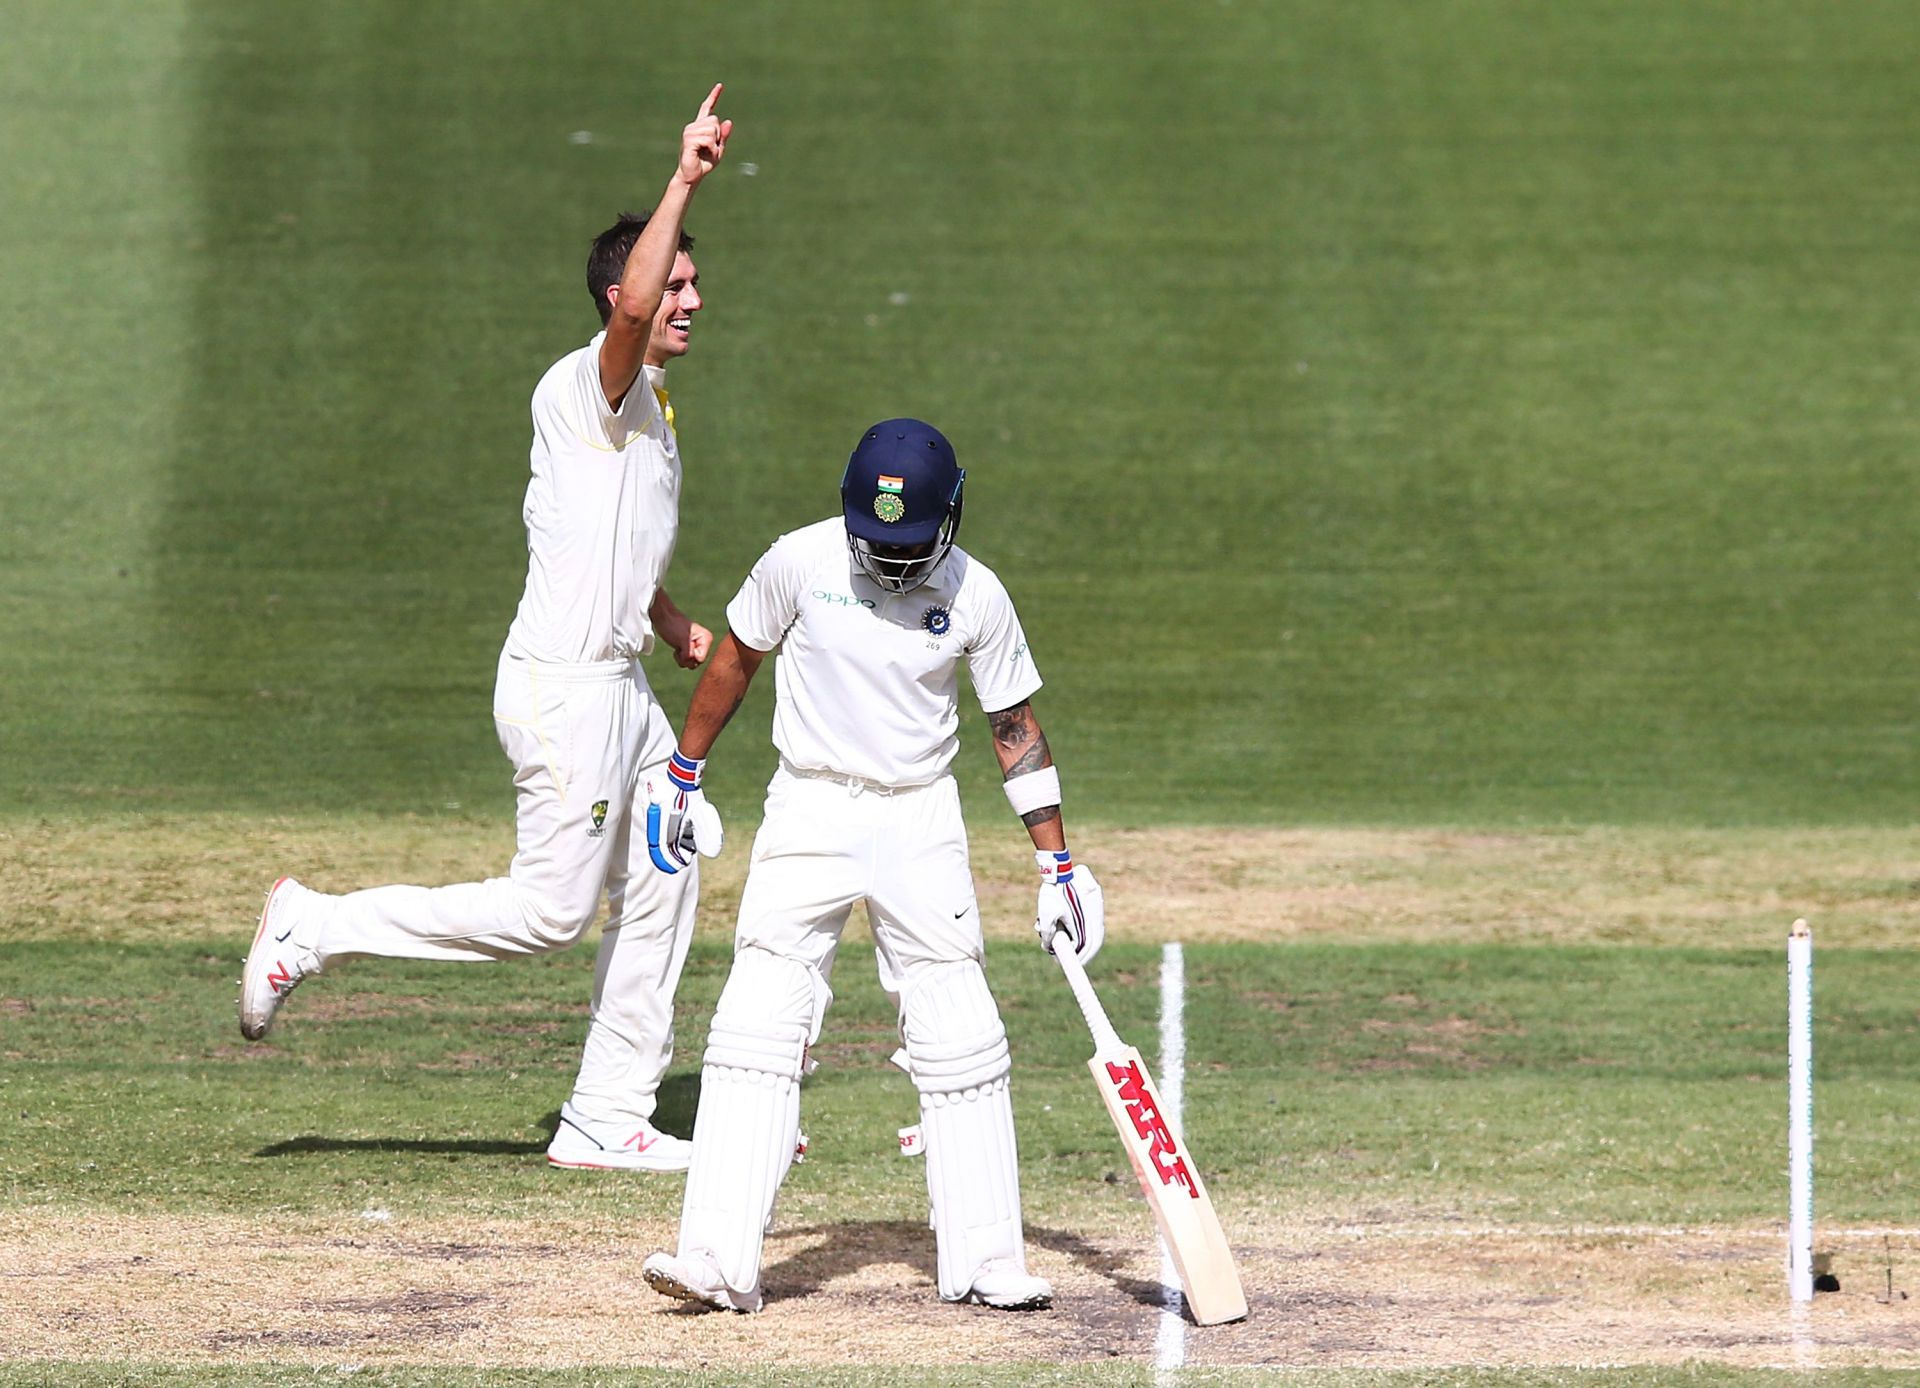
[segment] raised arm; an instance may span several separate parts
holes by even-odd
[[[734,122],[716,117],[713,111],[724,87],[715,83],[694,120],[684,128],[678,166],[627,259],[598,358],[602,388],[609,405],[617,409],[640,374],[650,340],[652,324],[674,264],[688,207],[695,189],[721,160]]]
[[[1052,953],[1056,934],[1063,931],[1071,938],[1073,951],[1083,964],[1090,961],[1104,940],[1104,901],[1101,889],[1086,866],[1076,867],[1065,842],[1060,784],[1045,736],[1028,700],[988,715],[1007,796],[1032,839],[1041,880],[1036,907],[1035,929],[1043,945]]]

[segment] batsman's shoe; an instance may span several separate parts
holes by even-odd
[[[1016,1262],[1009,1259],[991,1259],[984,1264],[964,1299],[966,1303],[984,1305],[998,1309],[1019,1311],[1045,1309],[1051,1305],[1053,1296],[1051,1285],[1043,1278],[1028,1273]]]
[[[304,977],[319,972],[319,957],[312,947],[310,899],[317,895],[288,876],[277,880],[269,891],[243,972],[240,1001],[240,1028],[245,1038],[258,1041],[266,1034],[283,1000]]]
[[[739,1293],[724,1283],[716,1266],[707,1258],[697,1254],[685,1256],[658,1252],[648,1256],[643,1263],[643,1277],[654,1290],[668,1297],[701,1304],[713,1309],[755,1314],[762,1308],[763,1298],[758,1288],[750,1294]]]
[[[546,1153],[549,1164],[565,1168],[622,1170],[667,1173],[688,1171],[692,1152],[692,1142],[659,1131],[645,1120],[602,1121],[585,1118],[569,1103],[563,1104],[560,1120]]]

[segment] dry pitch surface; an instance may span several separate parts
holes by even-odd
[[[933,1291],[925,1226],[786,1219],[767,1245],[767,1311],[753,1317],[695,1312],[652,1294],[637,1273],[644,1253],[671,1243],[672,1228],[348,1220],[335,1223],[81,1216],[39,1211],[10,1221],[0,1243],[0,1338],[18,1358],[576,1366],[628,1363],[667,1366],[1153,1361],[1158,1330],[1158,1254],[1139,1233],[1029,1228],[1031,1264],[1057,1287],[1053,1309],[1021,1316],[940,1304]],[[1920,1366],[1920,1284],[1920,1231],[1840,1239],[1843,1285],[1797,1322],[1783,1305],[1778,1229],[1484,1230],[1241,1218],[1230,1221],[1253,1312],[1245,1323],[1186,1331],[1188,1364],[1337,1367],[1524,1366],[1710,1361],[1743,1366]]]
[[[695,1314],[652,1295],[637,1276],[640,1257],[671,1242],[670,1227],[397,1220],[377,1211],[332,1223],[103,1215],[91,1210],[15,1212],[0,1229],[0,1341],[18,1358],[530,1365],[637,1363],[676,1365],[1152,1360],[1159,1326],[1158,1251],[1138,1228],[1031,1228],[1032,1260],[1059,1292],[1052,1311],[1017,1317],[937,1303],[924,1225],[847,1223],[829,1209],[787,1209],[767,1251],[768,1310],[756,1318]],[[1345,1213],[1227,1211],[1254,1310],[1248,1323],[1187,1332],[1187,1363],[1349,1367],[1714,1362],[1742,1365],[1919,1365],[1920,1231],[1822,1230],[1844,1282],[1796,1321],[1783,1303],[1779,1228],[1528,1229],[1353,1223]],[[1106,881],[1117,933],[1136,938],[1548,939],[1740,946],[1778,941],[1793,915],[1808,914],[1831,944],[1905,945],[1920,917],[1914,835],[1892,831],[1598,831],[1500,835],[1356,831],[1082,832],[1079,851]],[[0,829],[0,934],[127,936],[243,928],[276,869],[337,889],[385,879],[453,880],[498,870],[505,844],[497,827],[432,822],[194,822],[132,816],[117,825],[16,824]],[[1023,856],[1007,834],[981,840],[976,857],[988,918],[1011,919],[1026,888]],[[737,857],[710,876],[716,911],[738,892]]]

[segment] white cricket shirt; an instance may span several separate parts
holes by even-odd
[[[616,411],[608,406],[599,379],[599,350],[604,331],[586,346],[560,359],[543,375],[532,396],[531,476],[523,508],[529,555],[526,587],[507,639],[508,653],[541,662],[584,663],[637,657],[652,648],[653,632],[648,612],[676,545],[681,472],[677,445],[656,393],[664,381],[663,369],[647,365]]]
[[[842,520],[837,516],[780,537],[763,555],[726,610],[733,636],[758,651],[779,647],[772,739],[786,761],[796,769],[840,773],[895,787],[929,784],[946,772],[958,747],[957,672],[964,658],[982,709],[995,712],[1027,700],[1042,684],[1010,597],[994,572],[955,546],[927,583],[907,594],[892,594],[854,569]]]

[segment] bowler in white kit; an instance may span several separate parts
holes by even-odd
[[[698,872],[664,876],[649,865],[642,785],[661,774],[674,746],[671,726],[653,696],[639,658],[663,640],[682,667],[695,668],[708,656],[712,635],[678,610],[662,585],[677,539],[681,468],[664,367],[687,350],[692,317],[702,304],[683,219],[695,189],[720,161],[733,124],[716,116],[717,84],[683,132],[677,167],[650,218],[624,217],[597,240],[588,262],[588,285],[605,330],[547,370],[532,395],[531,473],[523,510],[529,544],[526,586],[498,663],[493,710],[499,739],[514,768],[517,849],[505,877],[444,887],[388,886],[332,897],[283,877],[270,891],[242,979],[241,1029],[250,1040],[263,1036],[286,997],[300,981],[352,957],[494,960],[563,948],[587,932],[604,892],[611,910],[597,960],[590,1021],[580,1071],[546,1155],[557,1166],[676,1171],[686,1167],[691,1144],[653,1127],[656,1093],[671,1056],[673,1000],[693,928]]]
[[[649,819],[656,866],[674,874],[717,845],[719,818],[700,788],[705,758],[768,653],[778,650],[773,738],[781,758],[769,787],[740,908],[733,964],[710,1027],[677,1251],[649,1256],[642,1272],[662,1294],[720,1309],[759,1310],[761,1248],[778,1189],[796,1153],[800,1085],[831,998],[830,976],[842,929],[855,903],[868,907],[881,983],[897,1006],[906,1067],[919,1093],[940,1297],[1016,1310],[1049,1305],[1052,1288],[1025,1266],[1007,1037],[983,970],[982,932],[952,762],[958,746],[958,673],[964,663],[989,721],[1009,800],[1031,834],[1040,879],[1035,926],[1045,945],[1063,925],[1086,960],[1103,940],[1103,900],[1088,870],[1073,864],[1064,836],[1059,778],[1029,701],[1042,683],[1009,595],[991,570],[956,545],[964,479],[947,439],[924,422],[898,418],[874,426],[859,441],[842,479],[842,514],[781,537],[761,558],[727,609],[730,626],[701,680]]]

